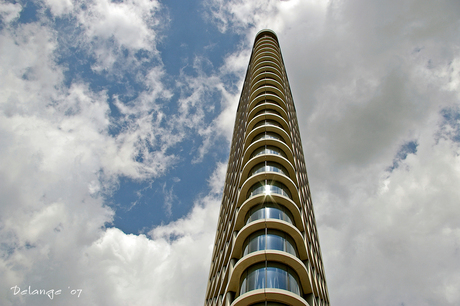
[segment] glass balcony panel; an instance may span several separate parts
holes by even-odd
[[[268,114],[272,114],[277,115],[281,117],[281,115],[278,111],[270,109],[264,109],[262,110],[257,112],[254,117],[255,117],[259,115]]]
[[[264,103],[268,103],[275,104],[279,106],[280,104],[277,102],[273,100],[269,99],[265,100],[263,100],[257,103],[256,106],[257,106]]]
[[[261,126],[267,125],[276,126],[282,129],[283,129],[282,125],[278,122],[274,120],[268,119],[267,119],[259,122],[254,125],[253,129],[255,129]]]
[[[280,173],[289,177],[289,175],[286,169],[280,164],[273,162],[263,162],[265,163],[260,163],[255,166],[251,169],[249,173],[249,177],[258,173],[265,172],[273,172]]]
[[[264,91],[258,94],[256,97],[266,94],[270,94],[280,97],[279,94],[272,91],[267,90],[265,91]]]
[[[288,284],[287,271],[281,269],[276,267],[267,267],[267,288],[272,288],[288,290]]]
[[[242,282],[241,285],[240,294],[242,294],[246,293],[247,289],[247,277],[244,277]],[[244,274],[246,274],[245,272]]]
[[[280,141],[285,142],[283,138],[278,134],[273,132],[265,132],[257,135],[253,138],[252,142],[254,142],[258,140],[265,139],[275,139]]]
[[[276,208],[272,207],[267,207],[266,210],[266,214],[265,212],[266,218],[267,218],[283,220],[286,218],[289,219],[286,214],[282,211]]]
[[[279,155],[284,157],[287,158],[286,154],[280,149],[274,146],[265,146],[257,149],[251,154],[250,158],[252,158],[259,155],[266,154],[270,154]]]
[[[286,248],[285,250],[286,252],[291,254],[297,256],[296,254],[296,250],[292,243],[288,241],[290,240],[288,238],[286,241]]]
[[[265,288],[265,268],[261,268],[248,272],[247,292],[248,291]]]
[[[294,293],[300,295],[300,289],[298,283],[292,274],[288,273],[289,290]]]
[[[266,249],[269,250],[274,250],[285,251],[285,240],[284,238],[274,234],[267,234],[266,237]]]
[[[266,245],[265,242],[265,234],[262,232],[260,232],[259,235],[251,235],[249,239],[245,242],[246,246],[245,246],[243,254],[244,256],[250,253],[261,250],[265,250]]]
[[[288,171],[287,171],[285,167],[280,164],[273,162],[267,162],[266,169],[266,171],[275,172],[283,174],[289,177]]]
[[[268,189],[268,192],[266,193],[270,194],[274,193],[278,194],[291,198],[290,194],[286,187],[283,188],[282,186],[274,185],[266,185],[270,188],[266,188]]]
[[[267,184],[264,182],[259,182],[251,187],[247,195],[247,199],[248,198],[255,196],[259,194],[266,194],[267,196],[271,194],[279,194],[286,197],[291,198],[290,192],[289,191],[287,187],[280,183],[276,182],[268,182]]]
[[[242,275],[240,291],[240,295],[252,290],[267,288],[276,288],[290,291],[301,296],[300,288],[294,271],[287,266],[282,264],[271,262],[266,262],[264,263],[260,263],[248,268]]]
[[[276,250],[286,252],[296,256],[298,255],[294,246],[295,245],[293,239],[287,234],[281,231],[277,230],[268,230],[267,233],[263,230],[254,233],[249,236],[245,241],[243,245],[243,257],[253,252],[265,250]]]
[[[265,219],[265,208],[263,207],[259,209],[252,212],[252,214],[250,211],[250,214],[247,220],[246,224],[252,222],[256,220],[263,219]]]
[[[247,224],[256,220],[268,218],[266,219],[276,219],[285,221],[291,224],[295,225],[293,221],[292,215],[288,209],[281,205],[269,202],[265,202],[256,206],[249,210],[245,218]]]

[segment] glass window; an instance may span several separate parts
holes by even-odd
[[[249,177],[258,173],[265,172],[274,172],[283,174],[289,177],[289,175],[285,167],[278,163],[269,161],[267,161],[258,164],[251,169],[249,173]]]
[[[257,80],[257,82],[259,82],[267,80],[271,80],[278,81],[274,78],[269,76],[264,76],[266,77],[263,77]]]
[[[247,195],[247,198],[260,194],[270,195],[271,194],[278,194],[291,198],[291,195],[288,189],[284,184],[274,181],[265,181],[263,182],[259,182],[252,186],[249,191]]]
[[[253,128],[254,129],[261,126],[266,125],[270,125],[279,127],[283,129],[282,125],[278,122],[274,120],[270,119],[265,119],[267,120],[262,120],[256,123]]]
[[[257,63],[255,67],[257,69],[264,69],[264,71],[270,71],[270,72],[274,70],[280,74],[280,68],[275,64],[271,62],[264,61],[264,62]]]
[[[261,139],[275,139],[284,142],[284,140],[279,134],[272,132],[264,132],[257,135],[253,138],[252,142],[254,142]]]
[[[287,234],[281,231],[277,230],[267,229],[269,230],[261,230],[251,234],[245,241],[243,245],[243,256],[244,256],[253,252],[264,250],[277,250],[289,253],[295,256],[297,256],[294,240]]]
[[[259,115],[266,114],[274,114],[280,116],[282,115],[277,111],[272,109],[265,109],[258,111],[255,115],[255,117]]]
[[[272,91],[266,90],[262,92],[257,95],[256,97],[266,94],[271,94],[279,97],[279,94],[276,93]]]
[[[279,103],[273,100],[269,99],[267,100],[263,100],[258,102],[256,105],[257,106],[264,103],[270,103],[278,105],[280,105]]]
[[[279,149],[278,147],[267,145],[268,146],[264,146],[257,149],[251,154],[250,158],[263,154],[270,154],[279,155],[284,157],[287,158],[287,157],[283,150]]]
[[[253,290],[265,288],[276,288],[290,291],[301,296],[300,288],[298,284],[298,278],[295,272],[289,267],[280,263],[270,262],[264,262],[251,266],[242,274],[240,291],[240,295]]]
[[[267,272],[266,270],[267,276],[266,275],[267,283],[267,288],[274,288],[288,290],[288,286],[287,271],[276,267],[271,266],[273,267],[267,267]]]
[[[259,85],[256,89],[260,88],[264,86],[266,86],[268,88],[274,88],[279,90],[280,89],[275,86],[271,84],[264,83],[264,84]]]
[[[250,209],[246,216],[246,224],[256,220],[268,218],[266,219],[276,219],[285,221],[289,223],[294,224],[292,215],[288,209],[281,205],[274,203],[270,202],[266,202],[253,207]]]

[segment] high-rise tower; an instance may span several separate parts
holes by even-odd
[[[237,112],[228,166],[210,271],[205,306],[272,306],[279,305],[306,306],[329,305],[329,300],[314,214],[295,109],[276,33],[264,29],[256,36]]]

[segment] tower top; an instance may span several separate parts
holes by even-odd
[[[274,38],[277,42],[279,45],[279,42],[276,34],[273,30],[269,29],[264,29],[260,31],[256,34],[255,42],[259,39],[265,35],[268,35]]]

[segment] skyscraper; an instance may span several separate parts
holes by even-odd
[[[265,29],[256,36],[238,107],[215,241],[205,301],[205,306],[271,306],[280,305],[305,306],[330,305],[321,254],[296,113],[276,33]]]

